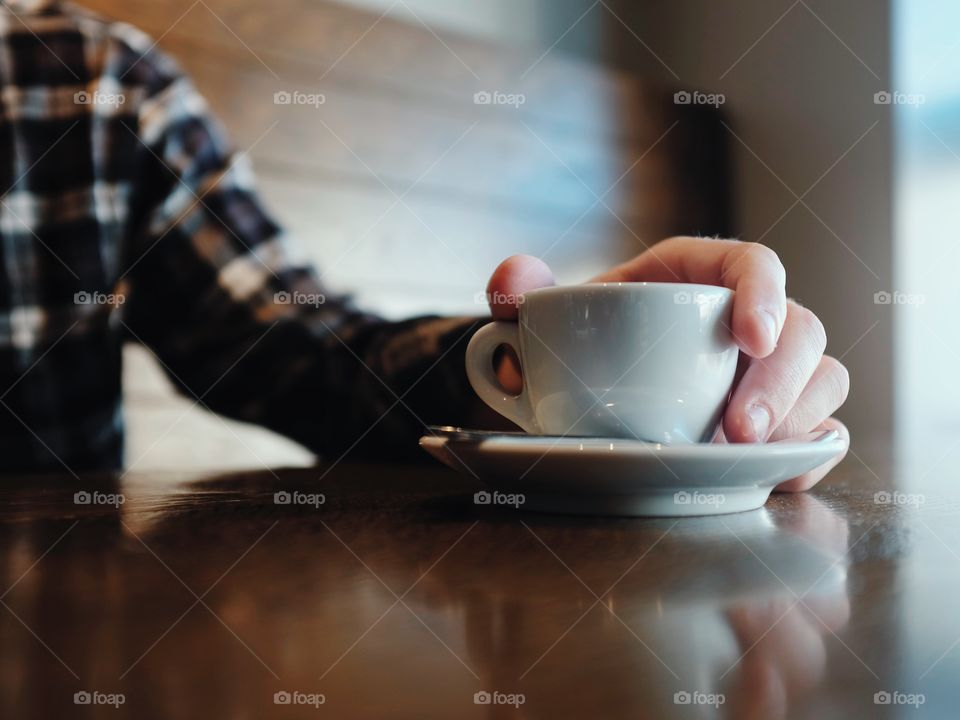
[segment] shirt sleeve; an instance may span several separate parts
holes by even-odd
[[[166,56],[150,49],[127,71],[145,92],[129,132],[136,135],[131,221],[125,245],[128,292],[123,321],[129,336],[152,349],[177,387],[211,411],[273,429],[328,457],[350,453],[419,456],[416,441],[425,424],[466,424],[476,402],[464,374],[464,348],[473,330],[485,321],[479,318],[421,317],[394,323],[354,308],[348,298],[329,295],[307,263],[294,261],[291,243],[258,200],[246,157],[229,149],[222,131],[192,84]]]

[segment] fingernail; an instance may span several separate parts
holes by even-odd
[[[776,318],[769,310],[760,309],[757,312],[764,327],[765,334],[767,335],[771,345],[776,346],[778,335],[778,323]]]
[[[762,442],[766,440],[770,424],[770,416],[766,408],[760,405],[753,405],[748,410],[748,415],[756,437],[757,441]]]

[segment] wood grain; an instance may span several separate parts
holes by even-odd
[[[438,466],[340,465],[292,471],[191,476],[172,473],[133,473],[122,478],[6,478],[0,496],[0,581],[5,592],[0,614],[0,698],[7,716],[27,719],[74,716],[73,693],[83,689],[125,694],[125,703],[109,717],[318,717],[313,706],[274,706],[275,692],[323,693],[325,716],[359,718],[405,717],[674,718],[714,709],[674,703],[675,692],[723,693],[723,717],[875,718],[874,692],[925,693],[924,716],[945,717],[958,695],[952,679],[960,667],[960,655],[948,651],[960,628],[949,603],[960,586],[955,502],[946,497],[946,479],[893,473],[893,465],[858,448],[859,457],[842,464],[815,493],[772,497],[763,510],[717,517],[649,520],[550,516],[475,508],[470,497],[481,485]],[[523,693],[521,709],[475,705],[474,692]],[[76,505],[72,495],[80,489],[124,495],[122,506]],[[876,491],[925,492],[923,507],[876,502]],[[276,504],[275,492],[325,496],[323,504]]]
[[[280,217],[312,215],[310,224],[321,230],[333,225],[349,233],[363,233],[362,227],[347,227],[302,195],[315,199],[345,186],[380,200],[384,191],[444,208],[443,216],[460,219],[409,236],[402,217],[386,219],[366,244],[379,256],[394,254],[391,268],[411,286],[445,288],[434,268],[424,271],[418,249],[430,235],[449,236],[449,226],[491,228],[462,241],[485,246],[462,288],[480,289],[495,260],[524,248],[549,245],[538,238],[553,234],[554,240],[576,222],[596,263],[606,266],[672,233],[723,233],[729,229],[723,143],[716,114],[673,104],[669,90],[631,76],[550,53],[536,63],[539,52],[512,50],[454,35],[437,36],[412,16],[403,21],[327,3],[287,1],[267,7],[251,2],[169,2],[86,0],[87,7],[136,24],[160,39],[160,46],[178,58],[229,128],[239,149],[248,151],[266,182],[294,181],[310,192],[270,195]],[[480,90],[523,94],[523,105],[476,105],[473,95]],[[329,233],[315,232],[302,239],[315,261],[326,261]],[[274,104],[277,92],[322,95],[324,102],[315,106]],[[585,277],[574,252],[569,260],[560,252],[553,258],[561,274],[578,280]],[[503,215],[521,217],[526,232],[495,233]],[[574,232],[560,239],[566,246],[585,241]],[[346,277],[355,290],[360,277]]]

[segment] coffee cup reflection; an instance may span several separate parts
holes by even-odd
[[[827,668],[827,639],[842,629],[850,616],[846,584],[847,522],[813,496],[795,496],[793,512],[779,516],[764,510],[734,515],[669,521],[648,521],[642,534],[629,521],[613,529],[589,523],[571,529],[569,521],[528,521],[531,547],[519,548],[491,547],[487,571],[443,563],[423,579],[431,594],[427,604],[451,604],[462,610],[470,663],[481,673],[482,685],[526,693],[528,717],[551,717],[559,708],[543,701],[562,687],[577,687],[577,693],[564,694],[562,711],[570,715],[618,717],[626,707],[639,709],[642,717],[783,717],[796,698],[823,681]],[[537,586],[527,578],[536,576],[528,565],[554,564],[553,582]],[[497,554],[512,551],[515,562],[496,563]],[[591,553],[603,557],[603,563],[594,562]]]

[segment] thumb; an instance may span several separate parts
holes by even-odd
[[[554,286],[555,282],[553,274],[549,267],[540,259],[529,255],[514,255],[501,262],[492,275],[487,287],[487,297],[492,316],[498,320],[516,320],[522,293],[542,287]]]

